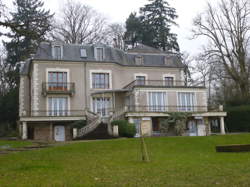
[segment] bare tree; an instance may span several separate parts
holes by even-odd
[[[117,23],[113,23],[109,25],[108,24],[107,30],[106,41],[105,43],[119,49],[124,49],[124,37],[125,29],[124,25]]]
[[[212,6],[212,4],[208,3],[206,11],[202,14],[200,14],[195,18],[193,23],[194,25],[193,33],[195,37],[203,36],[207,38],[209,42],[206,50],[205,54],[208,58],[212,57],[218,59],[219,64],[222,64],[228,77],[234,81],[239,90],[241,97],[248,98],[249,94],[249,78],[250,68],[248,60],[248,56],[247,52],[249,47],[250,29],[250,0],[221,0],[217,7]]]
[[[52,36],[54,39],[63,41],[67,43],[79,44],[84,43],[102,42],[106,34],[106,28],[105,30],[106,23],[106,19],[90,7],[79,2],[71,1],[73,0],[68,0],[64,7],[62,11],[62,20],[55,20],[55,27],[52,33]]]

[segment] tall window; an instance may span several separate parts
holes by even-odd
[[[167,110],[166,101],[166,92],[149,92],[149,110],[151,111],[160,112],[165,111]]]
[[[145,85],[146,83],[146,77],[144,76],[136,76],[136,85]]]
[[[95,97],[97,98],[93,98],[93,112],[100,114],[102,116],[108,116],[109,114],[109,110],[111,107],[111,102],[110,98],[106,97]]]
[[[62,57],[62,53],[61,46],[54,46],[53,48],[54,52],[53,56],[54,55],[53,57],[56,59],[61,59]]]
[[[67,72],[48,72],[48,86],[49,90],[56,91],[67,90]]]
[[[164,85],[167,86],[173,86],[174,84],[174,78],[172,77],[164,77]]]
[[[50,116],[65,116],[69,114],[68,109],[68,98],[66,97],[49,97],[48,100],[48,111],[49,109],[48,114]]]
[[[181,111],[194,111],[195,99],[194,93],[190,92],[181,92],[183,93],[178,93],[178,110]]]
[[[104,59],[104,49],[102,48],[96,48],[96,60],[101,61]]]
[[[109,73],[92,73],[92,88],[104,89],[108,89],[110,88],[109,81]]]

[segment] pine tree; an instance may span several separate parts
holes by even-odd
[[[170,7],[169,3],[164,0],[148,0],[151,2],[140,9],[140,15],[138,16],[132,15],[135,17],[129,17],[126,22],[126,26],[127,32],[125,33],[131,33],[131,31],[135,31],[136,42],[140,42],[143,44],[148,45],[152,47],[158,48],[164,51],[179,51],[179,46],[177,42],[177,35],[171,32],[171,26],[176,25],[175,19],[178,17],[175,8]],[[140,29],[132,30],[129,26],[131,20],[137,20]],[[136,25],[131,28],[136,28]]]
[[[6,64],[7,62],[9,69],[6,77],[5,78],[8,82],[9,89],[7,93],[3,95],[0,95],[0,110],[0,117],[0,124],[8,124],[14,127],[18,118],[18,96],[19,74],[19,62],[25,60],[35,53],[40,42],[44,40],[47,33],[51,28],[51,20],[53,16],[50,12],[45,10],[43,7],[43,2],[39,0],[14,0],[15,11],[10,13],[10,18],[5,20],[0,20],[0,26],[8,28],[11,31],[7,33],[1,33],[11,39],[10,42],[3,42],[7,52]]]
[[[19,77],[18,75],[19,69],[18,62],[25,60],[35,53],[40,42],[44,40],[47,32],[51,30],[51,20],[53,15],[48,11],[43,8],[44,4],[41,0],[15,0],[13,3],[16,9],[15,11],[10,13],[11,19],[7,21],[8,25],[2,25],[9,27],[11,32],[4,34],[12,40],[9,42],[5,42],[4,45],[7,51],[7,63],[11,64],[15,72],[10,72],[11,77],[9,79],[11,80],[10,84],[17,85]]]
[[[131,13],[127,19],[126,22],[126,31],[124,35],[125,40],[126,44],[130,44],[134,47],[137,42],[141,42],[142,36],[142,25],[139,17],[137,17],[136,13]]]
[[[174,50],[179,51],[179,47],[177,42],[177,38],[175,34],[171,33],[171,26],[176,24],[175,19],[179,16],[177,16],[175,8],[170,7],[169,3],[164,0],[148,0],[151,2],[140,9],[140,13],[142,14],[142,22],[145,28],[144,30],[152,31],[154,33],[154,37],[153,37],[151,42],[151,46],[158,48],[160,48],[165,51],[168,50]]]

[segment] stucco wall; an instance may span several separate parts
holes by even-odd
[[[75,83],[75,94],[73,97],[69,97],[70,99],[70,110],[81,110],[87,107],[91,108],[91,93],[101,90],[99,89],[92,89],[90,83],[91,74],[89,73],[93,70],[102,71],[110,71],[112,79],[112,89],[120,89],[134,80],[136,74],[141,74],[139,73],[147,74],[147,79],[156,80],[162,80],[164,74],[175,74],[176,79],[180,79],[180,71],[176,68],[168,68],[146,67],[128,67],[122,66],[112,63],[107,63],[103,64],[97,63],[86,63],[86,72],[84,68],[84,63],[78,62],[60,62],[55,61],[51,62],[43,61],[35,61],[32,67],[33,71],[31,76],[32,90],[31,102],[32,110],[47,110],[47,97],[42,96],[42,83],[47,81],[47,70],[50,69],[58,70],[63,69],[69,69],[69,81]],[[146,95],[142,92],[141,102],[146,102]],[[84,79],[85,75],[87,80],[86,85],[85,84]],[[86,89],[87,97],[85,100],[85,90]],[[118,104],[121,103],[121,100],[117,99]]]

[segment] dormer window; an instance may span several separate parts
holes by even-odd
[[[82,48],[80,50],[80,57],[82,58],[86,58],[87,56],[87,54],[86,49]]]
[[[143,57],[142,56],[139,56],[135,57],[135,64],[138,65],[142,65],[143,63]]]
[[[98,47],[96,48],[95,49],[95,59],[98,61],[103,61],[104,59],[104,48]]]
[[[62,46],[58,45],[54,45],[56,46],[53,46],[52,50],[54,50],[52,52],[53,58],[58,60],[61,59],[62,59],[63,54],[62,56],[63,52],[62,54]]]

